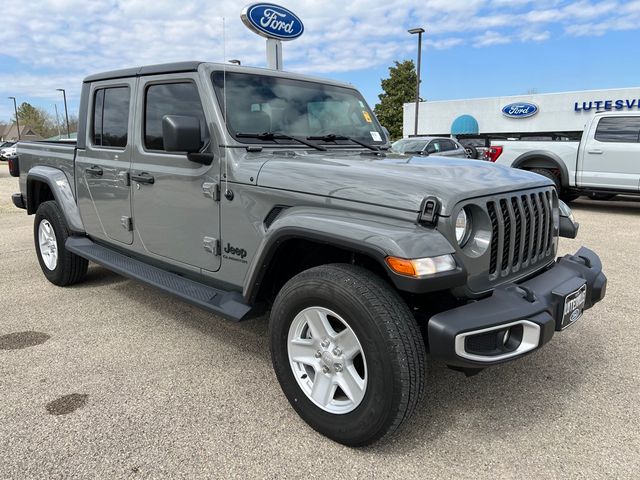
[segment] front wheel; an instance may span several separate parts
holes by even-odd
[[[364,446],[396,431],[413,413],[423,393],[426,372],[424,343],[415,320],[408,307],[393,289],[367,270],[350,265],[334,264],[312,268],[292,278],[279,293],[271,313],[270,326],[271,351],[274,368],[284,393],[295,410],[312,428],[336,441],[349,446]]]

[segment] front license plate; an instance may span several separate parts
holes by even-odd
[[[586,300],[587,287],[585,283],[582,287],[566,296],[565,298],[563,314],[560,327],[560,330],[563,330],[577,321],[582,315]]]

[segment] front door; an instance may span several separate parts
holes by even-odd
[[[136,143],[131,165],[134,225],[146,252],[190,266],[195,266],[212,272],[220,268],[220,257],[216,247],[219,241],[219,204],[210,193],[218,181],[219,169],[218,159],[214,159],[210,166],[190,161],[185,154],[165,151],[163,146],[162,120],[165,115],[184,115],[197,117],[200,121],[202,151],[209,150],[211,137],[202,104],[198,76],[194,74],[182,74],[169,77],[141,77],[139,85],[137,130],[141,138]]]
[[[131,220],[131,196],[128,176],[130,165],[133,139],[129,133],[133,124],[133,103],[132,99],[136,79],[124,79],[121,81],[99,82],[92,84],[90,95],[86,148],[78,151],[75,168],[77,183],[79,209],[87,232],[94,236],[105,240],[131,244],[133,240]]]
[[[582,164],[579,169],[579,185],[607,189],[637,191],[639,187],[640,179],[640,116],[611,116],[597,119],[592,126],[589,133],[584,141],[584,146],[582,150]]]

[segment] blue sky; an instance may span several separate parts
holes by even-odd
[[[640,1],[468,0],[351,0],[290,0],[277,2],[293,10],[306,25],[304,37],[284,44],[284,69],[347,81],[356,85],[372,105],[377,101],[381,78],[386,76],[393,60],[416,59],[416,38],[406,33],[407,28],[421,26],[428,30],[424,37],[422,98],[434,100],[520,94],[536,89],[539,93],[591,89],[640,86]],[[145,0],[118,1],[114,0],[5,0],[3,10],[8,13],[0,33],[0,120],[8,120],[14,109],[9,94],[53,112],[55,102],[63,112],[61,94],[54,89],[66,87],[71,112],[77,112],[81,78],[94,72],[137,65],[191,59],[218,61],[237,57],[247,65],[264,66],[264,40],[245,28],[238,17],[246,1],[161,0],[152,4]],[[224,17],[226,43],[222,43],[222,17]]]

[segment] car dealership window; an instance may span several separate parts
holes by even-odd
[[[157,84],[150,85],[146,90],[145,105],[144,139],[145,147],[151,150],[163,150],[162,123],[163,117],[167,115],[181,115],[197,117],[200,123],[201,147],[210,141],[203,110],[196,86],[192,81],[183,83]]]
[[[96,90],[94,97],[94,112],[92,134],[93,144],[97,146],[116,147],[125,147],[127,143],[130,95],[130,91],[129,87],[115,87]]]
[[[595,139],[602,142],[635,143],[640,142],[640,117],[610,117],[608,118],[602,118],[598,124],[595,135]]]

